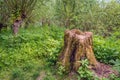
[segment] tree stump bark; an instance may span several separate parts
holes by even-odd
[[[80,65],[80,60],[87,58],[89,61],[90,65],[94,66],[95,68],[98,64],[98,63],[94,55],[94,54],[92,47],[93,47],[92,43],[93,45],[92,40],[92,32],[81,32],[81,31],[77,29],[73,29],[71,30],[67,30],[65,31],[64,40],[64,46],[62,51],[59,57],[59,62],[63,67],[64,65],[64,68],[68,71],[77,71],[79,68],[81,64]]]

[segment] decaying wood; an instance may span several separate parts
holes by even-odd
[[[92,34],[92,32],[83,32],[77,29],[73,29],[71,30],[66,30],[64,34],[65,34],[64,37],[64,45],[63,49],[60,54],[59,56],[59,60],[58,63],[64,67],[66,71],[70,72],[72,71],[77,72],[77,71],[81,65],[80,61],[83,59],[88,59],[88,60],[90,64],[89,65],[90,68],[88,68],[96,74],[94,75],[96,75],[101,78],[102,77],[110,77],[108,76],[112,73],[116,75],[118,75],[118,72],[114,70],[112,70],[112,67],[108,65],[101,63],[98,62],[95,57],[93,50]]]
[[[91,65],[96,66],[97,66],[97,62],[98,63],[94,55],[92,48],[92,33],[90,32],[84,32],[84,33],[79,30],[75,29],[71,30],[67,30],[65,31],[64,42],[64,47],[60,55],[59,60],[62,65],[68,70],[72,70],[77,71],[80,65],[80,60],[86,58],[88,59]]]

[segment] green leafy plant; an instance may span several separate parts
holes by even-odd
[[[111,63],[115,64],[113,66],[113,68],[119,72],[120,72],[120,60],[118,59],[114,60],[116,61],[112,60],[111,59]]]
[[[46,75],[43,80],[56,80],[52,73],[53,72],[48,71],[47,70]]]
[[[77,73],[78,71],[78,80],[93,80],[94,79],[93,74],[88,68],[88,66],[89,64],[87,59],[83,60],[80,61],[81,65],[78,70]]]
[[[93,41],[94,47],[94,51],[95,55],[98,60],[98,61],[109,64],[113,64],[109,61],[112,60],[120,59],[120,57],[117,55],[120,55],[119,47],[119,43],[115,38],[111,38],[105,39],[101,37],[98,37],[94,36],[94,43]]]
[[[51,66],[55,66],[59,52],[62,46],[64,30],[63,28],[53,27],[34,27],[32,26],[25,30],[26,29],[20,29],[20,34],[19,34],[15,37],[11,35],[9,35],[10,33],[10,31],[6,32],[2,32],[0,35],[0,60],[0,79],[10,80],[10,76],[11,77],[15,79],[21,79],[20,76],[21,76],[26,80],[30,80],[37,77],[38,74],[40,70],[44,70],[40,68],[38,71],[39,66],[40,67],[50,68]],[[14,70],[15,67],[17,67],[18,68]]]
[[[16,80],[17,79],[24,80],[23,77],[23,75],[20,69],[14,69],[12,73],[12,76],[11,80]]]
[[[64,68],[61,64],[58,68],[58,69],[57,73],[62,76],[63,75],[66,73],[65,66]]]
[[[40,76],[40,72],[36,71],[33,75],[33,77],[32,75],[33,80],[37,79],[38,76]]]

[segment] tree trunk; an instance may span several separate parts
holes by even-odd
[[[87,58],[89,61],[90,65],[94,66],[95,68],[98,64],[98,63],[94,55],[94,53],[92,47],[92,33],[90,32],[84,32],[84,33],[77,29],[72,29],[74,30],[67,30],[65,31],[64,40],[64,47],[59,57],[59,63],[63,66],[64,66],[65,69],[69,71],[77,71],[81,64],[80,65],[80,60]]]
[[[14,36],[15,35],[17,35],[19,28],[22,22],[22,20],[16,20],[13,24],[12,28]]]

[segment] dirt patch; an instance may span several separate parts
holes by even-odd
[[[113,74],[117,76],[119,76],[119,72],[115,70],[112,69],[112,66],[101,63],[99,63],[99,66],[95,68],[96,67],[92,67],[91,69],[94,73],[96,75],[100,78],[104,78],[102,77],[106,78],[109,78],[111,74]]]
[[[45,71],[41,71],[40,73],[40,77],[39,75],[36,80],[44,80],[45,75],[46,77]]]

